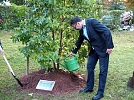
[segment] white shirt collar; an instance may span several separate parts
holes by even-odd
[[[83,21],[83,26],[87,25],[86,24],[85,18]]]

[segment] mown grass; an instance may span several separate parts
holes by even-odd
[[[133,93],[134,95],[134,90],[127,88],[127,83],[129,79],[129,77],[131,77],[134,70],[134,56],[133,58],[134,52],[134,32],[130,32],[124,31],[123,32],[119,32],[113,33],[113,39],[115,47],[113,50],[112,54],[110,56],[109,71],[107,81],[104,98],[101,100],[133,100],[134,98]],[[6,64],[1,55],[0,58],[0,100],[91,100],[91,98],[95,95],[97,91],[98,81],[98,76],[99,70],[98,63],[95,70],[95,85],[94,92],[91,94],[88,93],[86,94],[71,93],[67,95],[60,95],[56,96],[52,95],[40,95],[36,94],[28,95],[31,94],[27,91],[17,89],[18,85],[10,73]],[[18,47],[20,47],[23,45],[20,43],[12,43],[12,41],[10,38],[13,33],[15,32],[11,31],[0,31],[0,38],[3,44],[4,50],[5,50],[5,54],[13,70],[17,77],[19,77],[26,73],[26,58],[18,51]],[[30,61],[30,73],[34,70],[39,70],[40,68],[38,64],[32,58]],[[79,72],[85,70],[85,71],[84,75],[86,72],[85,68],[81,68],[80,67]]]

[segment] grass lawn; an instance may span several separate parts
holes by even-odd
[[[100,100],[134,100],[134,90],[129,89],[126,85],[134,70],[134,32],[122,31],[124,32],[118,32],[112,33],[113,35],[113,39],[115,47],[113,50],[112,54],[110,56],[109,70],[106,87],[105,90],[104,98]],[[18,85],[10,73],[6,64],[6,63],[1,55],[0,56],[0,100],[91,100],[91,98],[95,95],[97,91],[98,81],[98,76],[99,70],[98,63],[95,70],[95,85],[94,92],[91,94],[88,93],[86,94],[71,93],[67,95],[60,95],[56,96],[52,95],[44,96],[46,95],[41,96],[37,94],[33,94],[26,91],[20,91],[16,88]],[[20,43],[13,43],[11,39],[10,38],[13,33],[15,32],[11,31],[0,31],[0,40],[2,41],[5,52],[5,55],[9,62],[13,70],[17,77],[19,77],[26,73],[26,58],[18,51],[18,47],[22,46],[22,44]],[[38,70],[40,69],[39,65],[35,61],[31,59],[30,62],[30,69],[31,73],[34,70]],[[80,68],[79,71],[85,70],[85,71],[84,75],[86,72],[85,68]]]

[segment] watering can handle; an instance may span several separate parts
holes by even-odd
[[[78,60],[78,56],[76,54],[72,54],[72,57],[73,55],[76,59],[77,60]],[[70,56],[66,56],[65,60],[68,60],[66,59]]]
[[[72,54],[76,59],[77,60],[78,60],[78,56],[76,54]]]

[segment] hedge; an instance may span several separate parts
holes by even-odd
[[[3,19],[2,23],[0,23],[0,30],[5,29],[5,30],[8,29],[12,29],[19,26],[20,21],[24,19],[26,14],[25,13],[27,9],[24,5],[20,6],[18,6],[14,4],[11,5],[13,6],[1,6],[0,4],[0,14],[2,15]]]

